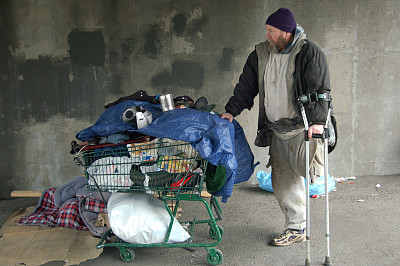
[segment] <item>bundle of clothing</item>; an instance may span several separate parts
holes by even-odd
[[[17,223],[21,225],[31,225],[49,227],[62,227],[80,230],[90,230],[94,236],[101,237],[109,229],[107,225],[107,202],[111,195],[111,192],[97,192],[86,190],[87,178],[83,176],[76,176],[69,182],[58,188],[54,187],[46,189],[42,194],[36,207],[32,213],[19,219]]]

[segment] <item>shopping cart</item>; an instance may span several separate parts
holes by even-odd
[[[208,162],[187,142],[162,139],[156,139],[138,143],[128,142],[116,145],[111,144],[84,147],[76,156],[84,167],[84,171],[88,181],[88,190],[133,193],[144,193],[153,194],[162,201],[171,218],[164,242],[147,244],[136,244],[125,242],[113,234],[112,228],[105,233],[96,247],[99,249],[105,247],[114,247],[119,249],[121,259],[126,262],[132,261],[135,256],[133,249],[144,247],[182,247],[190,250],[197,247],[205,247],[207,251],[207,260],[210,265],[219,265],[223,259],[223,255],[221,251],[215,248],[220,242],[223,234],[223,228],[217,225],[217,221],[222,220],[222,214],[220,206],[215,196],[202,197],[202,191]],[[187,241],[179,243],[168,243],[174,219],[177,213],[181,201],[196,201],[201,202],[205,205],[207,213],[207,219],[197,219],[196,215],[191,221],[178,221],[183,225],[187,226],[190,237]],[[208,225],[210,240],[198,244],[193,237],[195,226],[200,224]]]

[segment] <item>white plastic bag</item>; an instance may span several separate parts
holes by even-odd
[[[107,207],[110,224],[114,234],[126,242],[137,244],[146,244],[163,243],[171,220],[169,213],[165,208],[163,202],[152,195],[147,194],[113,193],[108,202]],[[190,236],[179,223],[175,217],[174,220],[168,243],[174,243],[186,241]]]
[[[130,173],[132,164],[127,156],[121,157],[107,157],[96,160],[94,163],[87,168],[87,172],[89,176],[88,184],[92,186],[96,185],[102,186],[106,188],[111,192],[116,192],[120,188],[126,187],[130,187],[133,183],[130,178]]]

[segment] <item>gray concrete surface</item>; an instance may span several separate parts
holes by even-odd
[[[221,113],[233,90],[247,57],[256,44],[265,40],[265,19],[280,7],[290,8],[310,39],[320,46],[327,56],[331,74],[332,92],[339,133],[339,142],[336,152],[331,155],[331,175],[338,176],[392,175],[400,173],[399,152],[400,133],[398,85],[400,81],[398,73],[400,58],[400,0],[342,0],[338,1],[316,0],[303,1],[291,0],[233,0],[229,1],[193,0],[126,0],[116,1],[92,0],[82,1],[59,0],[55,1],[1,0],[0,5],[0,122],[0,140],[2,144],[0,156],[0,198],[8,198],[12,190],[42,190],[48,187],[61,185],[80,172],[80,168],[74,168],[69,153],[69,145],[77,132],[93,124],[104,110],[104,105],[142,89],[152,95],[170,93],[176,96],[187,95],[195,99],[204,95]],[[244,129],[257,160],[265,161],[267,150],[253,147],[258,113],[256,104],[251,111],[245,111],[238,119]],[[263,162],[256,170],[265,170]]]
[[[399,175],[395,176],[372,176],[358,177],[354,180],[336,184],[337,191],[330,193],[331,217],[330,221],[331,241],[331,257],[333,265],[400,265],[400,226],[398,222],[400,218],[400,193]],[[216,247],[222,251],[224,258],[220,265],[304,265],[306,254],[306,243],[297,244],[287,247],[274,247],[269,244],[272,238],[283,231],[283,218],[273,194],[262,190],[248,182],[235,186],[233,195],[226,204],[222,204],[223,220],[218,223],[225,230],[221,243]],[[205,248],[197,248],[194,253],[180,248],[149,248],[137,249],[135,253],[136,257],[134,261],[128,264],[120,260],[117,249],[105,248],[99,258],[81,263],[81,265],[170,265],[207,265]],[[312,265],[322,265],[325,258],[325,244],[324,197],[311,200],[312,212],[311,235]],[[0,219],[1,224],[19,207],[36,204],[37,199],[14,199],[0,202]],[[192,206],[186,203],[182,203],[184,216],[202,215],[204,208]],[[199,229],[198,238],[203,239],[209,231]],[[48,262],[47,266],[63,265],[63,262]]]

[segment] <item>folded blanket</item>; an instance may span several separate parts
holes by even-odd
[[[69,182],[59,187],[55,190],[54,197],[54,201],[55,205],[59,208],[67,201],[73,198],[76,198],[76,192],[87,184],[87,178],[83,176],[76,176]]]
[[[78,208],[79,202],[77,199],[71,199],[66,201],[60,208],[55,205],[54,198],[54,193],[57,188],[49,188],[43,192],[38,204],[33,213],[27,216],[20,218],[16,223],[23,225],[33,225],[49,227],[55,227],[55,226],[71,228],[79,230],[88,230],[88,228],[80,217]]]
[[[111,194],[103,191],[102,195],[98,192],[90,192],[85,187],[78,189],[75,195],[71,196],[69,199],[65,198],[61,207],[57,207],[55,201],[55,193],[58,188],[50,188],[44,191],[34,211],[29,215],[20,218],[17,223],[21,225],[32,225],[48,227],[63,227],[81,230],[90,230],[94,236],[101,236],[109,229],[105,226],[97,226],[96,223],[99,213],[107,213],[106,204],[102,199],[108,200]]]
[[[94,236],[101,237],[107,232],[109,228],[105,226],[99,226],[97,222],[98,220],[98,216],[103,213],[107,213],[106,203],[107,203],[112,193],[108,192],[103,192],[89,191],[85,186],[77,191],[76,196],[80,199],[79,204],[79,213],[85,224]]]

